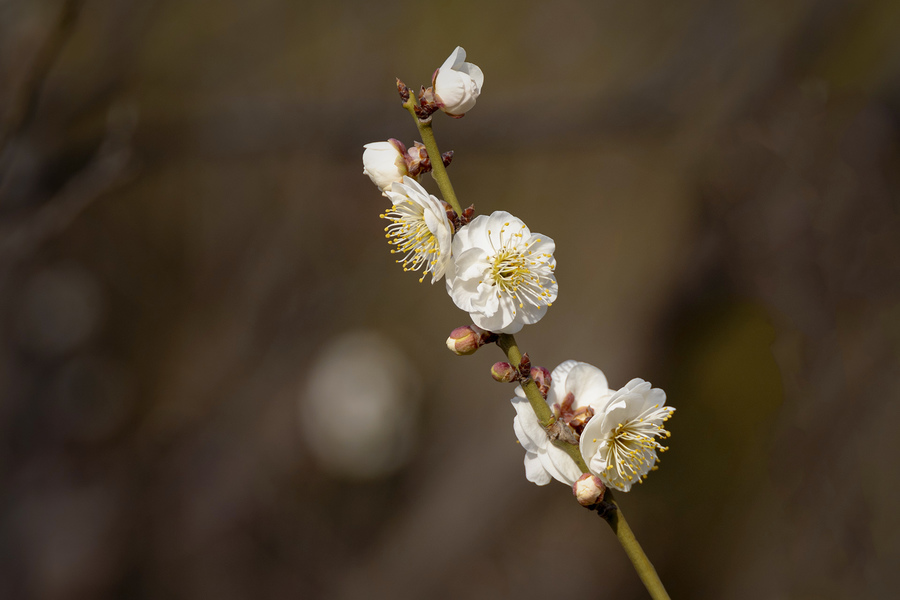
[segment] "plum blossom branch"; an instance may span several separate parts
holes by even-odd
[[[636,538],[618,504],[611,489],[607,488],[602,503],[595,509],[610,526],[633,565],[639,577],[654,600],[669,600],[669,597],[655,569]],[[520,384],[541,426],[553,437],[552,429],[556,426],[569,427],[554,415],[533,379],[520,380]],[[523,358],[514,336],[509,334],[501,334],[496,344],[504,351],[512,368],[518,368]],[[558,438],[552,440],[553,445],[567,453],[583,473],[590,473],[580,451],[578,443],[571,443]]]
[[[536,415],[541,426],[546,429],[552,426],[556,420],[556,418],[547,405],[535,381],[531,377],[519,382]],[[522,354],[518,347],[515,337],[510,334],[501,334],[497,342],[498,346],[503,350],[507,357],[509,362],[512,367],[518,369],[523,359]],[[588,471],[585,465],[584,471]]]
[[[513,333],[540,320],[557,297],[553,239],[531,232],[524,223],[504,210],[471,219],[472,208],[463,213],[450,181],[432,130],[432,116],[438,109],[457,119],[474,106],[483,86],[483,74],[478,66],[465,62],[465,51],[458,46],[433,77],[433,87],[414,94],[398,78],[397,85],[404,106],[414,119],[445,203],[456,213],[458,220],[446,209],[452,228],[436,215],[437,202],[404,173],[405,167],[396,160],[404,151],[388,141],[366,150],[378,150],[383,159],[369,160],[364,171],[396,206],[384,216],[393,222],[387,233],[404,254],[404,267],[433,274],[433,281],[445,276],[447,290],[456,306],[468,312],[475,324],[456,328],[447,340],[447,347],[457,355],[470,355],[482,346],[495,341],[510,362],[495,364],[490,373],[496,381],[520,383],[512,404],[516,411],[514,430],[525,451],[526,478],[541,486],[555,479],[570,485],[579,503],[596,512],[609,524],[652,598],[666,600],[670,597],[619,508],[611,488],[627,491],[657,465],[657,453],[666,449],[657,441],[670,435],[662,426],[674,409],[665,405],[665,393],[636,378],[619,391],[609,390],[604,373],[586,362],[566,361],[550,373],[542,367],[532,367],[528,355],[521,353]],[[448,257],[446,237],[453,239]]]
[[[432,175],[439,187],[443,200],[447,202],[459,216],[463,213],[459,202],[456,196],[448,175],[432,129],[432,121],[430,116],[423,120],[418,117],[415,110],[417,103],[416,96],[407,90],[408,97],[403,104],[413,117],[429,157],[432,167]],[[398,87],[403,84],[398,81]]]

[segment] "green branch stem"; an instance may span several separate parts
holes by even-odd
[[[653,600],[669,600],[669,596],[653,566],[639,544],[613,495],[612,490],[606,489],[604,501],[610,508],[601,514],[612,529]],[[416,99],[415,94],[410,93],[410,98],[403,105],[413,116],[432,165],[432,172],[445,201],[460,215],[462,212],[447,173],[433,133],[430,116],[422,122],[415,113]],[[557,420],[533,379],[529,377],[519,382],[540,424],[546,430],[552,427]],[[523,355],[518,346],[514,336],[509,334],[500,334],[496,344],[504,351],[510,364],[517,370],[522,361]],[[555,439],[553,444],[566,452],[573,460],[584,474],[590,472],[582,456],[578,445]]]
[[[606,511],[603,517],[612,529],[650,595],[655,600],[671,600],[655,569],[638,542],[618,504],[613,495],[612,490],[607,489],[604,498],[606,504],[612,505],[612,509]]]
[[[448,175],[432,129],[432,121],[431,116],[424,120],[419,119],[415,112],[416,100],[415,94],[411,91],[410,98],[403,105],[411,114],[416,124],[431,163],[433,177],[437,183],[443,198],[453,209],[457,215],[462,215],[462,209],[457,199]]]
[[[519,382],[528,400],[537,417],[540,424],[545,429],[553,425],[556,419],[540,392],[538,387],[534,380],[530,378]],[[496,344],[504,351],[510,364],[514,369],[518,369],[522,361],[522,354],[519,349],[514,336],[510,334],[500,334]]]

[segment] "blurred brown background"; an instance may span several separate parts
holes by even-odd
[[[468,321],[438,285],[419,284],[392,262],[378,215],[386,203],[361,171],[362,144],[394,136],[411,145],[417,132],[394,92],[394,76],[417,88],[459,43],[487,76],[478,106],[459,122],[437,115],[434,126],[442,150],[456,150],[450,173],[462,202],[484,212],[505,208],[556,240],[560,297],[546,318],[517,337],[539,365],[575,358],[601,366],[614,388],[640,376],[665,389],[677,411],[662,468],[620,502],[645,549],[675,598],[882,598],[895,594],[891,577],[900,563],[898,453],[900,313],[900,144],[900,2],[686,0],[682,2],[312,3],[293,0],[3,0],[0,4],[0,549],[0,598],[643,598],[646,594],[605,523],[575,505],[565,487],[528,484],[512,430],[511,391],[487,377],[496,349],[458,359],[442,345],[449,330]]]

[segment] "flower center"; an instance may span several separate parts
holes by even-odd
[[[535,253],[530,249],[531,245],[541,242],[540,238],[524,242],[522,232],[510,233],[507,229],[511,223],[506,222],[501,230],[499,237],[500,241],[499,248],[493,247],[494,255],[489,277],[490,283],[498,288],[497,293],[498,298],[506,294],[518,300],[518,307],[523,308],[526,302],[538,308],[552,304],[548,301],[552,294],[543,286],[542,278],[550,279],[554,267],[549,262],[553,255],[545,253]],[[521,230],[526,228],[522,223]],[[489,229],[488,236],[492,235]]]
[[[423,276],[418,280],[422,282],[428,272],[433,270],[440,257],[441,253],[437,238],[427,227],[424,217],[424,208],[414,201],[407,201],[396,205],[389,211],[380,216],[392,222],[389,226],[385,228],[386,237],[395,248],[391,249],[391,253],[404,255],[395,262],[402,263],[404,271],[416,271],[424,267]]]
[[[657,438],[669,438],[670,434],[661,424],[671,416],[671,407],[661,407],[655,405],[634,419],[623,424],[621,423],[611,432],[607,444],[606,469],[610,472],[614,470],[620,480],[631,482],[635,481],[640,482],[651,469],[651,464],[656,458],[656,451],[663,452],[668,448],[658,443]]]
[[[494,260],[491,273],[494,283],[499,286],[502,291],[511,293],[515,293],[524,281],[534,278],[528,268],[528,265],[521,253],[514,249],[504,248],[497,255]]]

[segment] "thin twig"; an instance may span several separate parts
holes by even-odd
[[[0,126],[0,157],[2,155],[10,141],[24,130],[33,118],[39,103],[39,98],[49,71],[56,62],[62,47],[71,35],[78,15],[86,0],[65,0],[53,28],[38,51],[33,63],[18,91],[13,93],[11,105]]]
[[[137,122],[137,113],[127,108],[115,107],[110,112],[106,137],[87,166],[74,176],[55,197],[50,199],[34,212],[0,228],[0,281],[17,258],[30,254],[47,240],[65,230],[93,202],[116,187],[130,180],[138,168],[132,158],[131,143],[134,129]]]

